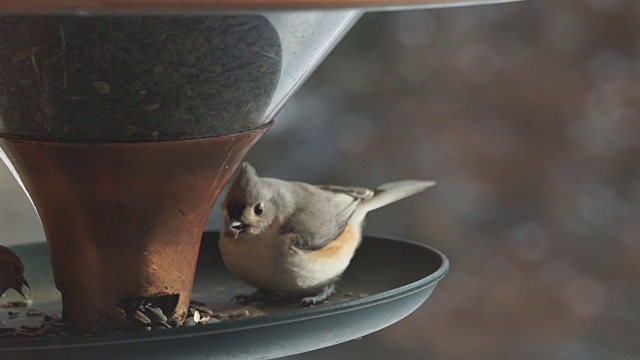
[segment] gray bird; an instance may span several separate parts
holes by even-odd
[[[13,289],[16,291],[26,299],[26,297],[23,291],[23,287],[29,288],[28,283],[24,277],[24,265],[18,256],[11,250],[3,246],[0,246],[0,296],[5,293],[9,289]]]
[[[259,177],[253,167],[246,162],[241,165],[239,174],[231,186],[222,206],[225,217],[225,229],[221,232],[219,244],[223,261],[229,270],[258,291],[248,295],[240,295],[233,298],[240,303],[260,302],[291,297],[302,298],[301,305],[305,306],[319,304],[335,292],[335,283],[346,269],[361,241],[363,222],[368,212],[422,191],[434,185],[433,181],[408,180],[388,183],[373,189],[357,187],[321,186]]]

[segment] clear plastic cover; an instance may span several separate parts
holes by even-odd
[[[205,138],[232,134],[254,129],[272,119],[294,92],[359,17],[360,10],[275,12],[255,14],[192,16],[6,16],[0,18],[0,136],[33,140],[67,142],[139,142]]]

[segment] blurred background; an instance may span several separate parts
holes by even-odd
[[[640,167],[640,0],[533,0],[512,4],[365,15],[278,117],[274,127],[247,156],[261,174],[316,183],[373,186],[396,179],[417,178],[438,180],[438,187],[370,214],[365,233],[405,238],[429,244],[444,252],[451,260],[451,270],[428,301],[412,315],[393,326],[361,340],[290,358],[295,359],[512,359],[637,359],[640,353]],[[42,241],[44,236],[32,205],[4,166],[0,170],[0,244]],[[219,229],[221,217],[218,204],[208,226]]]

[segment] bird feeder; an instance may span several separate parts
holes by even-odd
[[[0,7],[0,155],[30,198],[44,227],[55,286],[62,296],[62,316],[75,330],[91,334],[131,330],[133,326],[125,311],[128,302],[144,298],[170,299],[159,305],[175,317],[183,316],[190,303],[204,226],[219,193],[249,149],[270,128],[279,110],[365,11],[489,4],[507,1],[491,0],[236,0],[66,0],[60,1],[6,0]],[[446,259],[432,270],[446,271]],[[323,347],[340,341],[319,342]]]

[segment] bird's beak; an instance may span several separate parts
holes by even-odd
[[[238,238],[240,234],[244,231],[245,227],[246,227],[244,223],[238,220],[231,220],[228,229],[232,234],[234,238]]]
[[[22,284],[21,285],[17,285],[13,287],[12,288],[17,292],[25,299],[27,299],[27,298],[23,291]],[[27,287],[28,289],[28,286]]]
[[[28,283],[24,277],[19,280],[18,284],[12,287],[15,291],[19,293],[23,298],[27,299],[27,298],[23,290],[23,287],[25,287],[30,291],[31,291],[30,287]]]

